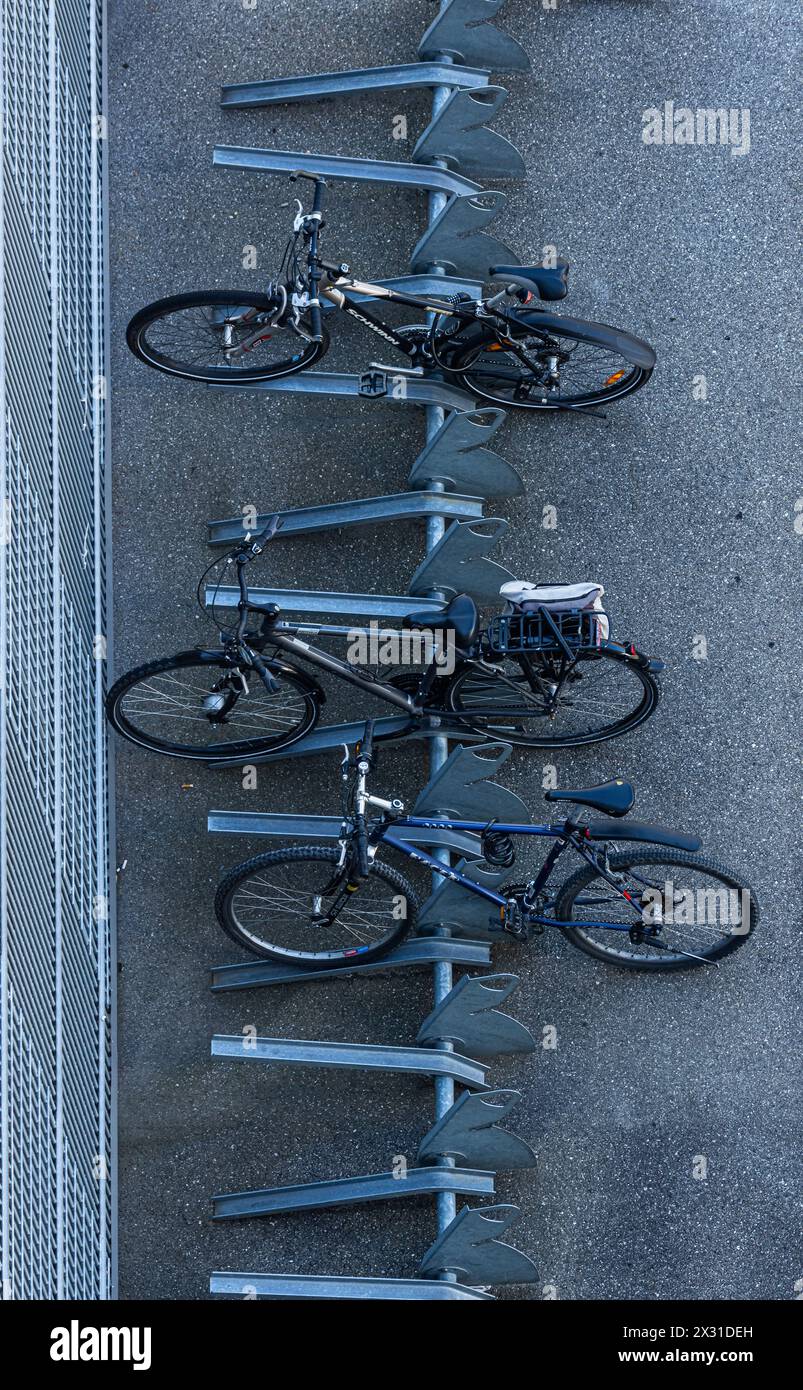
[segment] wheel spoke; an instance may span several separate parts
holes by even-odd
[[[147,675],[124,690],[117,701],[116,710],[125,734],[162,751],[200,756],[206,746],[218,756],[225,756],[227,745],[233,748],[251,743],[255,750],[285,741],[309,721],[311,710],[309,698],[288,679],[283,677],[277,694],[268,694],[261,685],[250,684],[247,693],[234,687],[236,697],[222,722],[210,719],[205,702],[216,695],[227,702],[231,695],[232,669],[200,664],[196,667],[179,667]]]
[[[545,661],[539,674],[544,690],[539,694],[532,691],[521,669],[511,661],[495,675],[470,673],[455,687],[454,708],[465,711],[470,721],[489,729],[495,728],[514,729],[521,720],[523,737],[529,731],[541,742],[587,741],[610,736],[631,724],[652,701],[650,690],[638,667],[630,663],[603,656],[591,661],[582,660],[562,683]],[[494,717],[493,706],[499,706],[500,714]]]
[[[395,910],[398,894],[378,873],[370,875],[355,893],[342,902],[333,922],[324,924],[316,919],[316,914],[326,914],[335,903],[335,897],[322,897],[322,891],[332,879],[337,857],[333,854],[326,862],[291,859],[256,869],[242,878],[230,894],[227,911],[238,930],[252,947],[302,959],[313,958],[317,955],[331,958],[356,948],[375,947],[399,929]],[[337,883],[333,891],[339,901],[340,891]]]
[[[634,913],[602,878],[590,879],[572,900],[571,923],[573,931],[611,959],[626,963],[660,962],[665,965],[683,963],[691,958],[717,953],[732,937],[745,937],[745,903],[738,889],[725,882],[712,870],[684,859],[673,862],[670,857],[621,871],[620,887],[630,893],[638,912]],[[635,926],[642,939],[632,939],[629,931],[584,926],[584,922],[599,921]]]

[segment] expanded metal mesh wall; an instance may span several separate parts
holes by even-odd
[[[4,1298],[108,1298],[112,1291],[112,1068],[109,837],[103,698],[107,623],[105,554],[106,501],[102,195],[106,134],[102,111],[103,0],[3,0],[0,342],[3,453],[0,480],[0,864],[2,1056],[2,1271]]]

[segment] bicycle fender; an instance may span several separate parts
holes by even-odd
[[[291,675],[302,685],[305,691],[322,704],[326,703],[326,695],[322,687],[305,672],[297,667],[274,658],[263,658],[265,666],[270,673],[278,676]],[[196,648],[191,651],[179,653],[177,659],[189,658],[210,664],[231,664],[226,662],[226,653],[221,649],[208,649]]]
[[[653,674],[657,674],[665,670],[666,663],[658,658],[652,658],[639,651],[633,643],[623,644],[605,640],[602,645],[604,650],[612,652],[634,662]]]
[[[628,840],[662,845],[694,853],[698,852],[702,845],[701,838],[674,831],[664,826],[621,820],[601,820],[586,823],[580,829],[585,838],[593,840]]]
[[[648,343],[623,330],[602,323],[580,320],[547,312],[515,313],[515,321],[524,327],[547,331],[553,330],[567,332],[579,340],[604,346],[615,350],[634,365],[646,370],[653,370],[657,360],[655,352]]]

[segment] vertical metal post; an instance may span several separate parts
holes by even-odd
[[[435,1119],[439,1121],[449,1110],[455,1102],[455,1084],[451,1077],[435,1077]],[[433,966],[435,1007],[444,1000],[453,987],[453,970],[450,962],[438,962]],[[436,1196],[438,1232],[443,1233],[455,1217],[457,1209],[456,1197],[453,1192],[442,1192]],[[448,739],[444,736],[438,736],[429,741],[430,777],[436,773],[448,758]],[[428,553],[437,545],[445,533],[446,523],[442,515],[428,519],[426,527],[426,548]],[[427,444],[432,440],[444,423],[445,413],[441,407],[430,406],[425,409]],[[432,191],[428,195],[428,217],[430,226],[442,210],[447,200],[446,194]],[[453,90],[446,85],[434,89],[432,99],[432,116],[434,120]],[[445,491],[442,480],[431,480],[425,485],[433,491]],[[448,849],[433,849],[433,855],[449,863],[450,857]],[[438,1166],[455,1167],[454,1159],[447,1157],[437,1159]],[[446,1272],[437,1276],[444,1281],[456,1282],[456,1275]],[[441,1050],[453,1050],[453,1045],[447,1041],[439,1041],[436,1046]],[[433,265],[430,272],[436,275],[445,275],[445,267]],[[452,60],[447,54],[439,54],[436,60],[451,64]],[[450,936],[448,928],[438,928],[438,935]],[[433,874],[433,888],[440,882],[438,874]],[[441,13],[447,6],[448,0],[441,0]],[[431,596],[442,598],[442,594],[434,591]]]

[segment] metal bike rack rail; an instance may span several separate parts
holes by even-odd
[[[434,874],[432,893],[420,911],[425,934],[405,942],[377,963],[310,972],[258,961],[215,968],[211,987],[217,992],[432,965],[435,1002],[412,1047],[220,1036],[212,1040],[213,1055],[283,1066],[350,1067],[433,1077],[436,1121],[421,1142],[416,1163],[402,1178],[386,1172],[215,1196],[215,1219],[239,1219],[427,1194],[436,1200],[437,1236],[414,1279],[346,1278],[342,1276],[215,1272],[209,1287],[214,1294],[259,1298],[476,1300],[489,1298],[488,1286],[534,1281],[533,1261],[501,1239],[520,1213],[510,1205],[457,1208],[457,1196],[492,1196],[495,1169],[535,1167],[535,1154],[526,1142],[500,1126],[519,1097],[513,1090],[489,1090],[480,1058],[536,1049],[530,1032],[498,1009],[519,983],[513,975],[453,978],[454,965],[490,965],[490,929],[468,906],[477,900]],[[489,85],[490,70],[524,70],[530,65],[521,47],[491,23],[504,0],[444,0],[421,42],[417,64],[231,85],[223,88],[223,107],[255,107],[358,93],[426,87],[432,89],[432,119],[414,148],[411,164],[223,146],[214,149],[215,165],[276,174],[302,167],[327,177],[366,180],[416,188],[427,194],[428,226],[411,255],[411,274],[386,283],[454,293],[453,284],[486,280],[493,261],[518,262],[511,250],[483,230],[501,208],[505,196],[474,183],[471,174],[519,177],[525,169],[516,149],[485,125],[505,101],[505,90]],[[437,614],[453,592],[470,592],[480,603],[495,597],[510,573],[487,558],[508,524],[500,518],[483,518],[481,498],[522,492],[517,473],[487,446],[505,418],[433,379],[377,365],[362,377],[309,372],[277,382],[222,389],[285,389],[418,405],[425,410],[426,442],[407,479],[413,492],[283,512],[281,536],[416,517],[426,524],[426,556],[409,583],[409,595],[367,595],[271,590],[253,590],[256,602],[276,602],[286,612],[309,616],[397,618],[430,605]],[[436,725],[411,731],[404,717],[377,721],[377,736],[426,736],[432,776],[414,806],[416,816],[529,819],[520,798],[490,780],[511,753],[508,745],[458,746],[449,754],[448,735]],[[213,833],[337,839],[340,818],[212,811],[207,826]],[[456,852],[467,872],[498,884],[508,876],[483,864],[480,838],[433,828],[419,836],[447,864]],[[317,729],[284,757],[358,741],[362,722]],[[226,545],[243,533],[241,517],[210,521],[210,544]],[[236,605],[237,590],[225,586],[214,591],[215,605]],[[470,918],[481,940],[456,938]],[[323,621],[306,630],[335,633],[349,630]]]

